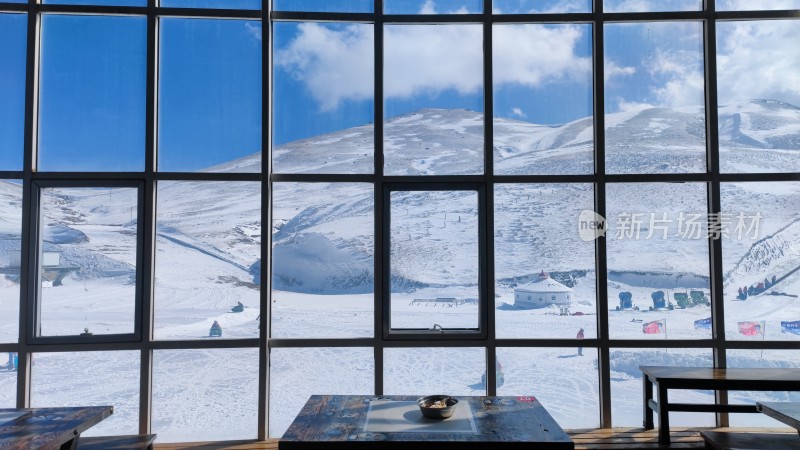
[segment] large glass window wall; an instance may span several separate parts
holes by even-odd
[[[532,395],[544,401],[563,428],[631,426],[641,421],[639,364],[676,364],[725,367],[788,367],[800,346],[800,257],[794,249],[800,130],[796,2],[678,1],[661,2],[518,0],[449,1],[361,0],[160,0],[0,1],[0,126],[0,380],[0,407],[75,404],[71,391],[91,404],[115,403],[116,415],[94,431],[104,434],[158,433],[158,442],[279,438],[310,393],[388,394]],[[677,421],[714,424],[714,415],[686,416]],[[687,399],[714,399],[714,392],[688,392]],[[70,379],[52,377],[67,365]]]

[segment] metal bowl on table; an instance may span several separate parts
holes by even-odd
[[[422,397],[417,402],[423,416],[432,419],[445,419],[452,416],[454,413],[458,403],[458,399],[447,395],[432,395],[430,396]]]

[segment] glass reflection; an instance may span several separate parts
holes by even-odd
[[[25,87],[25,71],[27,18],[27,14],[0,14],[0,75],[0,98],[4,99],[0,103],[0,170],[22,170],[24,135]]]
[[[514,14],[555,13],[570,13],[591,12],[592,8],[592,0],[492,0],[493,14]]]

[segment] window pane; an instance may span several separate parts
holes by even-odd
[[[273,69],[273,173],[374,173],[374,60],[373,25],[345,23],[335,24],[286,22],[273,24],[275,55]]]
[[[495,186],[495,226],[496,338],[573,338],[583,328],[585,338],[597,337],[596,323],[594,234],[586,235],[579,227],[585,215],[593,210],[594,199],[592,186],[584,184],[501,184]]]
[[[160,0],[160,6],[165,7],[207,8],[230,9],[261,9],[262,5],[262,0]]]
[[[709,252],[706,187],[703,183],[619,184],[607,184],[607,251],[608,271],[609,331],[611,339],[711,339],[710,318]]]
[[[270,353],[269,430],[269,437],[276,438],[281,437],[312,394],[335,395],[370,395],[374,393],[374,354],[372,348],[273,348]]]
[[[434,348],[385,348],[384,353],[384,393],[388,395],[414,395],[440,393],[451,395],[486,395],[485,385],[481,380],[486,367],[485,348],[446,348],[436,347]]]
[[[156,238],[154,336],[158,339],[198,339],[210,337],[214,321],[221,327],[220,333],[222,338],[254,338],[258,336],[259,315],[261,222],[260,211],[260,182],[168,182],[158,182]]]
[[[800,353],[796,350],[727,350],[727,367],[732,368],[800,368]],[[729,403],[736,404],[755,404],[755,402],[800,402],[800,392],[774,391],[729,391]],[[786,424],[771,418],[765,414],[730,414],[730,426],[750,427],[786,428]]]
[[[157,350],[153,351],[152,408],[152,432],[157,434],[159,443],[255,439],[257,435],[258,381],[258,348],[231,348],[220,349]]]
[[[385,26],[384,83],[385,124],[384,137],[384,170],[386,175],[422,175],[483,174],[483,73],[482,30],[481,25],[389,25]]]
[[[771,20],[767,21],[746,21],[720,22],[717,26],[717,55],[718,71],[720,171],[724,172],[800,172],[800,160],[797,156],[800,146],[800,85],[797,81],[797,74],[800,68],[797,46],[792,44],[800,32],[800,20]]]
[[[617,349],[611,348],[610,353],[610,368],[612,415],[612,427],[641,427],[643,419],[643,386],[642,373],[638,366],[674,366],[713,367],[712,353],[710,349],[679,349],[673,348],[651,349],[635,348],[627,349],[623,348]],[[670,426],[715,427],[715,415],[711,413],[669,412]],[[669,402],[696,404],[715,404],[715,399],[713,391],[678,389],[669,391]],[[657,399],[657,390],[654,389],[654,399]]]
[[[19,343],[19,332],[20,278],[21,259],[22,183],[17,180],[0,180],[0,343]]]
[[[144,170],[146,77],[146,21],[144,17],[57,15],[46,14],[42,18],[42,38],[39,105],[39,169],[46,171],[139,171]]]
[[[40,220],[42,224],[39,238],[40,304],[39,328],[37,336],[65,336],[134,333],[137,250],[137,188],[98,188],[45,188],[40,190]]]
[[[438,0],[435,2],[428,0],[384,0],[384,13],[389,14],[475,14],[483,12],[483,5],[482,0]]]
[[[273,187],[272,312],[272,338],[317,338],[370,337],[374,335],[374,256],[373,193],[371,184],[275,183]]]
[[[720,11],[758,10],[770,10],[793,9],[800,9],[800,0],[716,0],[716,9]]]
[[[24,134],[25,86],[25,72],[27,29],[27,14],[0,14],[0,96],[3,100],[0,104],[0,170],[22,170]]]
[[[702,0],[638,0],[634,2],[627,0],[603,0],[603,7],[605,12],[650,12],[673,11],[700,11],[703,6]]]
[[[7,376],[0,377],[0,408],[16,408],[16,395],[17,383],[16,368],[18,364],[18,356],[16,352],[7,352],[0,355],[0,370],[10,371]]]
[[[273,11],[299,11],[322,12],[341,12],[364,13],[369,13],[373,12],[374,0],[273,0]]]
[[[797,219],[800,208],[797,203],[797,197],[800,192],[800,182],[764,182],[760,183],[721,183],[721,198],[725,232],[722,236],[725,310],[725,333],[728,340],[761,341],[765,340],[800,341],[800,309],[797,304],[797,299],[800,276],[796,269],[800,263],[800,256],[797,251],[797,243],[800,238],[800,223]]]
[[[591,12],[592,8],[592,0],[493,0],[492,4],[493,14],[516,14],[539,13],[568,13]]]
[[[703,28],[701,22],[607,24],[605,30],[605,58],[606,168],[608,173],[681,173],[706,171],[705,119],[704,102]]]
[[[43,0],[42,3],[47,4],[83,5],[96,5],[119,6],[147,6],[147,0]]]
[[[158,158],[158,168],[162,171],[195,172],[261,172],[261,50],[262,28],[259,21],[168,18],[160,18],[160,31]]]
[[[592,68],[592,34],[590,25],[527,25],[495,25],[493,33],[494,135],[494,154],[495,174],[586,174],[594,171]]]
[[[596,349],[584,349],[582,357],[571,348],[497,348],[497,394],[505,396],[534,396],[546,406],[548,411],[562,428],[596,428],[600,426],[599,409],[599,382],[597,353]]]
[[[140,355],[138,351],[41,353],[33,354],[33,365],[31,371],[31,407],[66,406],[92,406],[113,405],[114,411],[112,415],[84,432],[81,436],[124,435],[138,433],[140,372]]]
[[[391,329],[433,329],[437,326],[441,328],[478,329],[479,285],[478,196],[475,191],[393,191],[390,196],[391,220],[390,238],[391,292]]]

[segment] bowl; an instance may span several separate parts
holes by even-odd
[[[422,397],[417,402],[423,416],[432,419],[445,419],[452,416],[454,413],[458,403],[458,399],[447,395],[432,395],[430,396]]]

